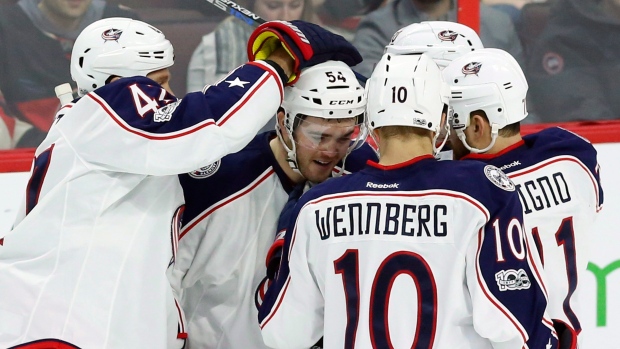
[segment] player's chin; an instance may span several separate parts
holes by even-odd
[[[313,162],[305,172],[304,177],[308,180],[314,183],[319,183],[324,181],[331,176],[332,171],[334,166],[330,165],[331,166],[320,165]]]

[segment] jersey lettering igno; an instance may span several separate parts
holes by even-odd
[[[310,347],[323,335],[325,348],[380,348],[403,347],[430,348],[491,348],[491,343],[504,342],[502,348],[541,348],[542,343],[554,345],[558,340],[553,337],[551,321],[545,317],[546,297],[539,270],[535,267],[523,235],[521,206],[513,185],[497,168],[478,162],[436,161],[431,155],[413,159],[408,163],[387,167],[372,163],[360,172],[317,185],[303,195],[295,208],[285,240],[282,260],[276,281],[269,288],[258,316],[265,344],[274,347]]]
[[[189,336],[188,340],[190,348],[221,348],[266,349],[256,320],[258,315],[254,300],[254,291],[264,276],[266,254],[273,241],[279,216],[294,185],[279,165],[268,142],[276,140],[277,134],[273,131],[260,134],[247,146],[239,152],[226,156],[214,164],[179,176],[186,201],[186,206],[175,264],[168,273],[175,292],[181,295],[181,304],[186,316]],[[367,145],[351,153],[344,169],[339,166],[334,171],[348,173],[357,169],[360,163],[376,158],[374,151]]]
[[[25,198],[12,231],[5,235],[0,253],[0,348],[48,338],[83,348],[173,348],[186,335],[183,320],[166,276],[166,270],[174,257],[184,200],[177,175],[212,163],[228,153],[240,150],[271,117],[281,102],[283,86],[276,72],[269,65],[257,62],[240,67],[224,81],[238,79],[247,83],[243,87],[223,81],[203,92],[190,93],[180,100],[146,77],[124,78],[104,86],[63,108],[48,135],[37,150]]]
[[[468,155],[467,158],[482,160],[503,169],[516,185],[524,210],[525,225],[531,234],[537,246],[544,268],[548,287],[549,303],[548,312],[551,318],[561,320],[578,333],[582,330],[579,318],[580,309],[578,302],[580,286],[579,282],[584,276],[588,262],[588,249],[595,220],[603,204],[603,191],[601,186],[596,151],[588,141],[573,133],[560,128],[554,127],[524,137],[522,141],[498,154],[490,155]]]

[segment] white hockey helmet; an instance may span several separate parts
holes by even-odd
[[[433,143],[435,154],[440,150],[443,144],[435,148],[435,142],[441,131],[443,110],[448,103],[449,88],[442,80],[440,69],[430,56],[425,53],[404,55],[393,55],[386,52],[376,66],[366,85],[368,99],[367,116],[370,130],[385,126],[407,126],[421,128],[435,132],[435,139]],[[446,130],[448,125],[444,123]]]
[[[284,99],[281,106],[284,110],[284,130],[276,122],[276,131],[288,154],[288,161],[292,168],[300,174],[296,158],[296,144],[294,134],[295,129],[307,116],[311,116],[324,119],[354,119],[354,123],[357,129],[347,151],[347,155],[362,144],[368,135],[365,126],[365,119],[366,97],[363,88],[358,81],[354,73],[348,65],[340,61],[328,61],[302,70],[298,80],[292,85],[285,87],[284,92]],[[291,140],[292,146],[288,146],[281,136],[285,131]]]
[[[71,75],[78,87],[78,94],[82,96],[104,85],[110,76],[128,77],[133,76],[145,76],[151,72],[172,66],[174,61],[173,47],[161,31],[146,23],[128,18],[107,18],[95,22],[86,27],[77,38],[72,51],[71,62]]]
[[[528,86],[524,73],[516,60],[507,52],[499,49],[485,48],[467,54],[455,60],[443,70],[444,81],[449,85],[451,90],[450,101],[451,112],[450,119],[451,125],[466,148],[475,153],[483,153],[489,150],[495,143],[499,130],[508,125],[521,121],[528,115],[526,105],[526,97]],[[492,128],[492,139],[490,144],[483,149],[472,148],[466,143],[464,129],[469,126],[471,113],[479,110],[484,111]]]
[[[483,48],[482,43],[477,33],[472,29],[462,24],[448,21],[426,21],[406,26],[395,33],[390,42],[385,48],[385,53],[397,54],[426,53],[438,64],[441,69],[448,65],[454,59],[466,53]]]

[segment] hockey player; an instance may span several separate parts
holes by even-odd
[[[397,55],[420,53],[427,53],[437,64],[441,70],[446,66],[454,59],[466,53],[470,52],[483,48],[482,42],[476,32],[472,29],[460,23],[445,21],[425,21],[418,23],[414,23],[402,28],[395,33],[390,42],[385,48],[384,52]],[[453,156],[448,142],[441,152],[437,155],[438,159],[445,160],[451,160]],[[440,130],[439,142],[443,142],[447,135],[447,130]]]
[[[478,162],[437,161],[435,143],[446,101],[439,68],[426,54],[394,56],[385,53],[368,82],[368,123],[379,146],[380,160],[351,175],[327,181],[312,188],[301,197],[292,216],[290,233],[286,237],[282,262],[276,282],[269,289],[258,316],[264,340],[268,346],[276,348],[308,348],[323,335],[326,348],[380,348],[403,347],[428,348],[554,348],[557,341],[550,321],[544,317],[546,298],[538,279],[538,271],[533,269],[523,236],[521,206],[514,185],[498,168]]]
[[[245,348],[265,348],[257,322],[257,311],[254,301],[254,291],[264,277],[264,262],[275,234],[279,215],[294,187],[303,186],[305,182],[320,183],[329,178],[332,174],[363,167],[366,159],[376,159],[376,153],[364,140],[367,133],[363,130],[366,101],[364,92],[351,69],[343,62],[330,61],[302,70],[298,82],[284,89],[284,99],[278,112],[276,130],[260,134],[244,149],[204,168],[179,176],[187,200],[175,263],[171,271],[171,281],[175,289],[182,291],[181,304],[186,314],[190,348]]]
[[[256,30],[251,62],[238,68],[219,83],[179,99],[169,89],[169,68],[173,63],[173,47],[160,31],[146,23],[123,18],[111,18],[93,23],[80,34],[74,45],[70,71],[82,97],[61,109],[47,137],[37,150],[25,198],[13,230],[0,239],[0,348],[174,348],[183,346],[186,335],[183,318],[166,276],[166,271],[176,252],[183,197],[177,175],[204,166],[244,147],[277,110],[281,102],[284,83],[304,68],[331,59],[339,59],[353,65],[360,61],[359,54],[346,40],[310,23],[267,22]]]
[[[520,131],[520,123],[527,115],[525,101],[528,85],[521,69],[515,60],[507,52],[496,49],[483,49],[465,55],[453,61],[443,72],[445,81],[451,85],[451,105],[453,109],[451,141],[456,159],[477,159],[499,167],[515,182],[523,207],[526,227],[532,235],[538,248],[546,276],[549,301],[548,311],[556,326],[563,348],[575,348],[575,337],[581,330],[578,296],[580,287],[579,281],[587,269],[589,235],[603,203],[603,191],[601,187],[596,151],[589,141],[569,131],[556,127],[548,128],[537,133],[522,137]]]
[[[385,52],[394,55],[401,55],[427,53],[442,70],[452,60],[468,52],[483,48],[482,42],[474,30],[462,24],[448,21],[425,21],[418,23],[414,23],[402,28],[395,33],[390,42],[385,48]],[[286,216],[291,213],[296,200],[304,192],[298,191],[288,202],[280,220],[278,237],[271,248],[267,261],[267,275],[271,282],[275,277],[281,255],[281,250],[288,221],[291,217]],[[440,159],[452,159],[452,150],[444,149],[436,155]],[[443,143],[447,136],[447,128],[441,130],[438,142]],[[259,293],[264,293],[267,288],[263,288]]]

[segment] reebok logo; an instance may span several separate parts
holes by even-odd
[[[516,166],[521,165],[521,163],[517,160],[518,161],[513,161],[512,163],[499,167],[499,169],[503,171],[503,170]]]
[[[387,189],[392,188],[398,189],[399,185],[399,183],[383,184],[378,184],[370,182],[367,182],[366,185],[367,189],[368,188]]]

